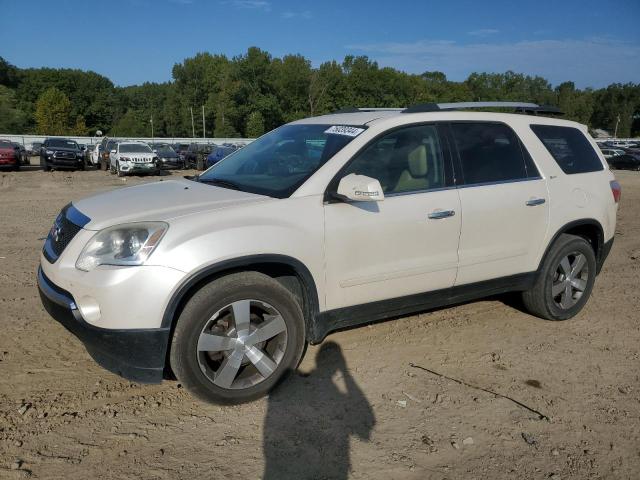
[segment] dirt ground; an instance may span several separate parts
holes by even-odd
[[[175,381],[151,386],[132,384],[96,366],[79,342],[44,312],[38,297],[35,274],[43,241],[58,211],[68,202],[96,192],[154,180],[137,178],[119,179],[101,171],[44,173],[36,170],[0,173],[0,478],[99,479],[278,479],[280,467],[293,471],[291,478],[414,479],[640,479],[640,173],[616,172],[623,188],[615,245],[586,308],[575,320],[553,323],[523,314],[512,296],[495,298],[332,334],[322,346],[309,348],[300,369],[269,398],[236,407],[209,406],[193,399]],[[510,397],[549,418],[544,418],[505,397]],[[447,379],[412,364],[463,382]]]

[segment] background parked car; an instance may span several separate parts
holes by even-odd
[[[613,157],[606,159],[611,168],[618,169],[622,169],[640,171],[640,153],[627,152],[622,155],[617,155]]]
[[[10,168],[16,171],[20,169],[20,155],[19,151],[13,143],[8,140],[4,140],[0,139],[0,168]]]
[[[31,156],[35,156],[40,155],[40,151],[42,146],[42,142],[32,142],[31,144],[27,144],[27,151]]]
[[[77,143],[73,140],[61,138],[47,138],[44,142],[40,157],[40,164],[43,170],[48,171],[54,168],[68,168],[84,170],[85,166],[84,155]]]
[[[25,147],[21,144],[17,142],[12,142],[14,146],[18,151],[19,156],[21,164],[26,165],[30,164],[30,156]]]
[[[185,168],[185,163],[174,150],[171,145],[164,143],[155,143],[150,145],[153,150],[156,154],[158,158],[158,165],[160,169]]]
[[[106,139],[106,137],[103,141],[103,146],[101,160],[101,169],[105,171],[110,169],[110,151],[115,150],[118,143],[115,139]]]
[[[172,147],[182,161],[186,160],[185,159],[185,154],[189,147],[189,144],[181,143],[176,143],[172,145]]]
[[[116,173],[121,177],[128,174],[137,173],[158,175],[160,172],[157,163],[158,158],[147,143],[136,141],[124,141],[118,143],[110,153],[110,167],[111,173]]]
[[[238,149],[236,146],[221,146],[214,148],[212,152],[206,157],[206,169],[217,163],[224,158]]]
[[[103,151],[103,146],[100,142],[99,144],[96,144],[90,153],[90,161],[93,166],[97,169],[98,169],[100,168],[100,164]]]
[[[186,168],[194,168],[198,170],[205,170],[206,159],[208,156],[217,146],[213,144],[204,144],[192,143],[184,154],[184,159]]]
[[[606,159],[609,159],[616,156],[625,154],[625,150],[612,148],[601,148],[601,150],[603,154]]]

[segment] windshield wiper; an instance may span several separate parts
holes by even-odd
[[[235,183],[227,180],[217,179],[202,179],[200,176],[197,180],[197,181],[202,183],[211,184],[235,190],[240,190],[240,187]]]

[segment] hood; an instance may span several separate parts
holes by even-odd
[[[218,187],[181,179],[157,182],[122,188],[83,199],[72,204],[77,209],[92,220],[83,228],[97,230],[118,224],[141,221],[169,221],[173,218],[205,211],[212,211],[224,208],[229,208],[246,203],[277,200],[270,197]]]

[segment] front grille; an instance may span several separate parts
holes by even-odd
[[[72,152],[56,151],[58,152],[54,152],[54,158],[59,159],[74,159],[76,158],[76,154]]]
[[[72,222],[68,217],[69,209],[74,208],[70,203],[60,212],[53,225],[45,242],[43,253],[49,262],[54,263],[63,252],[71,241],[83,227]]]

